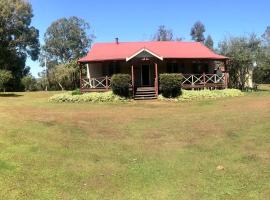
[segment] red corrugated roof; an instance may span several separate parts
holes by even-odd
[[[91,62],[95,61],[116,60],[124,60],[129,57],[135,54],[144,48],[150,51],[163,58],[168,58],[191,59],[213,59],[217,60],[228,59],[226,57],[216,54],[212,51],[202,44],[198,42],[187,42],[165,41],[160,42],[154,41],[156,42],[131,42],[107,43],[96,43],[85,57],[80,59],[79,62]]]

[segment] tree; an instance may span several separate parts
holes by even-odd
[[[255,61],[260,66],[261,44],[261,40],[253,34],[249,37],[232,37],[223,41],[219,45],[220,53],[230,58],[230,63],[229,61],[228,66],[230,77],[229,83],[231,87],[237,88],[242,90],[246,88],[249,76],[254,67]]]
[[[65,64],[75,63],[78,58],[85,56],[95,36],[93,34],[89,34],[90,29],[90,25],[85,21],[77,17],[72,17],[68,18],[63,18],[53,22],[46,32],[44,36],[45,44],[42,48],[41,58],[40,56],[41,65],[45,67],[46,65],[45,73],[48,84],[52,88],[54,83],[61,87],[59,83],[61,84],[59,71],[63,70],[64,71],[62,66],[68,66]],[[73,89],[78,87],[78,79],[73,78],[78,76],[79,72],[79,68],[74,67],[76,70],[70,83],[70,85],[65,85],[66,88]],[[57,77],[57,81],[53,79]],[[61,65],[61,67],[58,66]],[[57,74],[57,76],[54,75]]]
[[[69,63],[67,64],[60,64],[53,69],[54,80],[55,80],[61,89],[62,91],[66,88],[72,84],[73,79],[76,72],[76,68],[72,67]]]
[[[12,73],[10,71],[4,70],[0,70],[0,90],[3,90],[5,93],[6,89],[6,85],[12,78]]]
[[[22,84],[24,87],[26,92],[27,91],[33,91],[37,89],[37,82],[35,78],[35,77],[32,76],[32,75],[28,75],[22,78]]]
[[[209,35],[208,35],[205,41],[205,47],[206,45],[209,49],[213,50],[214,43],[212,37]]]
[[[173,33],[171,29],[167,29],[164,25],[163,25],[159,26],[159,27],[153,39],[153,40],[158,41],[172,41],[173,39]]]
[[[270,45],[270,26],[268,26],[265,31],[263,35],[262,36],[265,41],[267,45]]]
[[[192,38],[192,40],[199,42],[204,42],[205,39],[204,34],[205,30],[205,26],[199,21],[197,21],[193,26],[191,29],[191,33],[190,34]]]
[[[9,90],[18,90],[20,86],[20,79],[30,71],[25,65],[27,54],[33,60],[37,60],[39,53],[39,39],[38,41],[39,34],[38,30],[31,25],[31,21],[33,14],[31,5],[28,1],[22,0],[0,0],[0,65],[0,69],[8,70],[12,72],[13,77],[7,85]]]
[[[45,45],[42,48],[47,59],[57,62],[58,64],[62,64],[78,58],[84,56],[87,52],[94,38],[93,34],[88,35],[88,31],[90,30],[90,25],[84,20],[77,17],[72,17],[68,18],[63,18],[56,21],[51,24],[51,26],[47,30],[44,36]]]

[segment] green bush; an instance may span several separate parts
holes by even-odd
[[[71,93],[71,95],[81,95],[82,94],[80,90],[81,89],[75,89],[77,90],[73,90]]]
[[[182,76],[181,76],[178,74],[173,73],[169,74],[163,73],[165,74],[160,74],[160,87],[162,95],[167,98],[171,98],[179,96],[181,94],[181,90]]]
[[[131,80],[131,78],[129,74],[116,74],[112,76],[111,81],[111,87],[114,94],[124,97],[129,97],[129,87]]]
[[[182,95],[176,98],[170,98],[172,99],[166,98],[161,95],[159,97],[160,100],[165,100],[182,101],[196,100],[209,99],[215,99],[225,97],[235,97],[244,95],[244,93],[237,89],[233,89],[215,90],[209,90],[205,89],[207,90],[182,90]]]
[[[114,92],[108,91],[110,92],[99,93],[95,92],[91,93],[86,93],[79,95],[72,95],[72,92],[63,93],[54,95],[55,96],[50,97],[49,101],[52,102],[61,103],[65,102],[70,103],[92,102],[118,102],[127,101],[127,99],[114,94],[112,93]]]

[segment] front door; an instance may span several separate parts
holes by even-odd
[[[142,79],[141,77],[142,82],[142,86],[149,86],[150,84],[150,66],[147,64],[143,64],[141,70],[141,75]]]

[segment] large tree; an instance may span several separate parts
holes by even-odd
[[[20,89],[20,79],[29,72],[29,68],[25,67],[25,63],[28,55],[33,60],[37,60],[39,53],[39,39],[38,41],[39,34],[38,30],[31,25],[31,21],[33,14],[31,5],[28,1],[22,0],[0,0],[0,69],[8,70],[12,72],[13,78],[9,83],[7,89],[12,90],[16,90]]]
[[[173,33],[171,29],[167,29],[164,25],[160,25],[162,26],[159,26],[157,31],[155,35],[154,36],[153,40],[158,41],[172,41],[173,39]]]
[[[204,42],[205,38],[204,36],[205,28],[204,24],[199,21],[197,21],[193,26],[191,29],[190,36],[191,34],[192,40],[199,42]]]
[[[237,88],[242,90],[246,88],[248,80],[253,69],[255,65],[261,65],[261,58],[262,53],[261,42],[262,41],[253,34],[248,37],[232,37],[223,41],[219,44],[220,53],[230,58],[230,63],[229,61],[228,66],[230,77],[229,83],[231,87]]]
[[[41,61],[42,66],[46,66],[45,73],[50,87],[52,87],[52,84],[55,83],[60,86],[58,77],[53,74],[60,74],[58,72],[62,70],[63,66],[69,63],[76,63],[75,61],[86,54],[95,36],[90,33],[90,25],[84,20],[80,18],[76,17],[71,17],[69,18],[63,18],[56,21],[52,23],[45,33],[44,38],[45,43],[42,48]],[[78,85],[78,80],[72,79],[71,85],[66,87],[66,89],[72,89]],[[75,77],[79,72],[78,67],[76,72]],[[58,66],[61,65],[61,67]]]
[[[45,45],[42,48],[48,60],[52,60],[62,64],[78,58],[85,55],[89,48],[94,37],[93,34],[89,34],[90,26],[86,21],[77,17],[71,17],[69,18],[63,18],[56,21],[51,24],[51,26],[47,30],[44,36]]]

